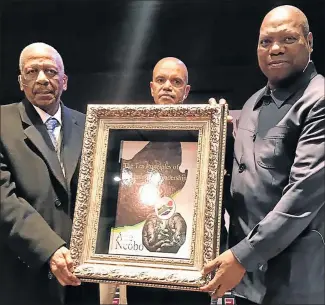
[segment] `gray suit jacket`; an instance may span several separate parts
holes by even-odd
[[[311,62],[305,72],[288,88],[271,93],[265,88],[261,89],[246,102],[241,113],[235,141],[235,154],[232,178],[232,205],[229,238],[231,250],[248,272],[235,291],[240,294],[254,302],[262,304],[324,304],[324,202],[325,122],[324,78],[316,72],[314,66]]]
[[[65,304],[65,289],[61,287],[55,278],[49,280],[48,273],[49,269],[47,263],[52,254],[60,247],[69,244],[72,225],[72,217],[77,185],[78,165],[81,152],[85,118],[84,114],[77,112],[62,105],[63,133],[63,149],[62,154],[65,167],[66,177],[64,177],[55,151],[45,126],[36,111],[28,101],[24,100],[20,103],[1,106],[0,164],[1,168],[0,243],[0,259],[1,263],[0,282],[0,304],[12,305],[25,304]],[[82,294],[82,286],[76,294]]]

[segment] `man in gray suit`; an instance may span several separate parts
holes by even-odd
[[[0,259],[1,263],[0,282],[0,304],[12,305],[23,304],[27,305],[98,304],[98,284],[82,284],[73,274],[73,263],[68,248],[71,232],[80,157],[85,119],[84,115],[63,105],[60,98],[63,91],[67,89],[67,80],[62,59],[58,52],[52,47],[43,43],[35,43],[28,46],[22,51],[19,64],[20,68],[19,84],[26,97],[22,102],[1,107],[0,165],[1,169],[0,236]]]
[[[309,29],[307,18],[299,9],[291,6],[282,6],[274,9],[266,15],[262,23],[257,51],[260,68],[268,79],[267,85],[252,96],[243,107],[236,132],[234,162],[231,188],[232,194],[232,205],[229,236],[230,249],[223,253],[205,267],[203,272],[207,273],[217,269],[214,279],[201,290],[211,291],[214,297],[222,296],[227,290],[235,288],[238,304],[325,304],[324,295],[324,167],[325,155],[324,150],[325,118],[324,77],[318,74],[310,58],[313,48],[313,37]]]

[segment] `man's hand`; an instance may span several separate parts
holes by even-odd
[[[75,286],[79,286],[81,283],[79,279],[74,275],[72,274],[73,272],[73,268],[74,268],[72,259],[70,255],[70,251],[66,248],[65,247],[61,247],[54,253],[49,262],[51,272],[52,272],[62,286],[70,285]]]
[[[218,103],[217,102],[214,98],[210,98],[208,101],[211,106],[216,106],[217,104],[222,105],[226,104],[227,103],[225,99],[221,98],[223,99],[220,99]],[[227,115],[227,121],[228,123],[232,123],[233,119],[233,117],[229,115]]]
[[[200,288],[201,291],[206,292],[210,292],[213,299],[224,296],[225,292],[229,291],[235,287],[240,282],[244,275],[246,271],[244,267],[240,264],[231,251],[232,250],[227,250],[205,266],[202,271],[202,274],[205,275],[215,270],[216,272],[214,278],[205,286]]]

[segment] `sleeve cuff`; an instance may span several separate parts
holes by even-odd
[[[252,246],[247,238],[245,238],[240,242],[236,245],[230,249],[234,255],[241,265],[245,268],[247,272],[251,272],[257,270],[257,269],[261,269],[266,262],[257,252]]]
[[[44,219],[39,216],[38,213],[33,213],[26,218],[23,225],[20,229],[18,233],[13,237],[16,241],[10,247],[19,255],[21,260],[27,264],[32,268],[39,268],[47,262],[56,251],[58,249],[67,243],[51,229]]]

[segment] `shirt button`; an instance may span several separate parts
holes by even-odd
[[[267,271],[267,265],[265,264],[258,264],[258,266],[259,270],[263,272]]]
[[[59,199],[56,199],[54,202],[54,203],[56,207],[60,207],[62,203],[61,202]]]
[[[255,142],[256,138],[256,134],[254,134],[253,137],[253,142]]]
[[[239,167],[239,173],[242,173],[246,168],[245,164],[240,164]]]

